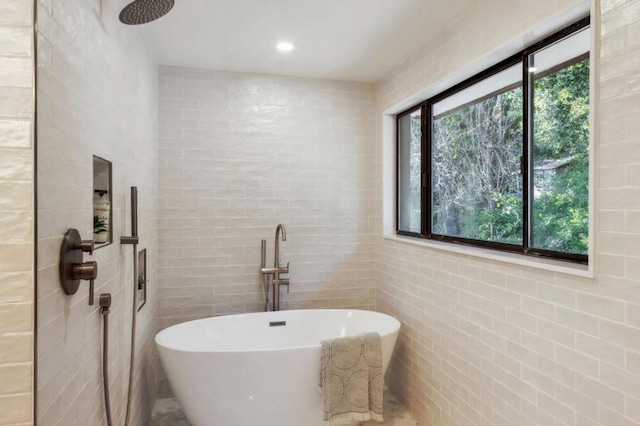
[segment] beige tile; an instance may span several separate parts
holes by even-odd
[[[638,352],[626,350],[626,369],[635,374],[640,375],[640,353]]]
[[[636,257],[627,257],[625,267],[625,278],[632,280],[639,281],[640,279],[640,258]]]
[[[629,417],[640,424],[640,400],[629,396],[626,396],[626,413],[628,417]]]
[[[0,413],[2,413],[0,417],[0,425],[11,425],[29,423],[32,419],[32,396],[27,394],[25,395],[0,396]]]
[[[30,272],[33,267],[33,244],[29,243],[20,243],[8,244],[0,243],[0,273],[7,272]]]
[[[32,31],[30,27],[25,27],[21,28],[17,27],[0,27],[0,56],[11,57],[31,57],[32,55],[33,44]]]
[[[34,70],[33,69],[33,60],[30,58],[4,58],[0,56],[0,86],[6,86],[20,88],[29,88],[33,87]]]
[[[621,391],[598,380],[593,379],[580,374],[576,375],[575,389],[580,393],[592,399],[596,400],[615,411],[624,412],[625,400],[624,401],[625,395]]]
[[[581,313],[574,310],[558,306],[556,310],[557,323],[584,333],[596,336],[598,335],[598,317]]]
[[[33,357],[33,334],[0,334],[0,364],[20,363],[31,362]]]
[[[33,2],[22,0],[3,0],[0,4],[0,25],[15,26],[31,26],[33,22]]]
[[[0,211],[0,241],[5,242],[29,242],[33,240],[33,215],[31,212],[21,211]]]
[[[600,322],[600,338],[604,340],[636,351],[640,351],[640,329],[631,327],[601,319]]]
[[[600,380],[604,383],[618,390],[636,398],[640,398],[640,376],[628,372],[602,363],[600,371]]]
[[[631,211],[626,213],[626,228],[627,232],[638,233],[640,233],[640,212],[635,212]]]
[[[598,422],[599,418],[599,406],[597,400],[589,398],[564,385],[558,384],[556,391],[556,394],[559,401],[572,408],[581,415],[588,418],[592,421]]]
[[[12,150],[0,149],[0,180],[30,180],[34,178],[33,165],[33,153],[29,150],[20,149]]]
[[[556,346],[556,360],[559,364],[593,378],[598,380],[599,374],[599,363],[597,359],[575,351],[560,345]]]
[[[544,410],[551,415],[561,422],[565,424],[571,425],[575,423],[575,418],[576,414],[575,410],[561,402],[542,393],[539,393],[538,404],[537,402],[538,407]]]
[[[527,313],[552,321],[556,320],[555,319],[556,313],[556,308],[554,304],[537,299],[532,298],[528,297],[522,297],[522,310]]]
[[[576,350],[584,354],[597,358],[602,361],[618,367],[623,368],[625,364],[625,351],[623,347],[609,343],[598,338],[580,333],[578,333],[576,337]]]
[[[624,225],[625,211],[608,211],[600,211],[597,213],[598,215],[600,229],[604,231],[620,232],[624,231],[625,226]],[[616,169],[624,171],[624,168],[617,167]]]
[[[600,424],[604,425],[621,426],[637,426],[638,423],[618,412],[613,411],[605,407],[601,407]]]
[[[31,147],[31,125],[30,121],[13,121],[0,119],[0,147],[5,148],[27,148]]]
[[[25,211],[31,211],[33,207],[33,184],[30,182],[12,182],[0,181],[0,210]]]
[[[0,117],[5,118],[29,118],[33,117],[34,113],[33,107],[34,103],[33,94],[33,90],[29,88],[11,87],[0,87]]]
[[[17,365],[0,365],[0,396],[4,395],[21,394],[27,394],[32,392],[32,377],[33,377],[31,364],[21,364]]]
[[[605,254],[599,254],[598,257],[598,263],[599,273],[603,275],[607,275],[617,277],[624,277],[625,271],[625,258],[622,256],[609,255]]]
[[[33,332],[33,303],[11,304],[0,304],[0,324],[2,324],[3,332],[8,333]]]
[[[609,299],[584,293],[577,293],[577,308],[578,310],[617,321],[624,321],[624,305],[622,302]]]
[[[34,291],[33,274],[30,272],[24,272],[22,273],[0,273],[0,303],[21,303],[32,302],[34,299]]]
[[[626,321],[627,324],[640,329],[640,305],[635,304],[627,303],[625,307]]]

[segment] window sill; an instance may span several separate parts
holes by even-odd
[[[588,278],[594,278],[594,272],[591,266],[570,263],[551,259],[537,258],[511,253],[502,252],[476,247],[472,247],[437,241],[426,240],[403,236],[393,235],[383,235],[384,239],[428,248],[460,254],[529,267],[576,276]]]

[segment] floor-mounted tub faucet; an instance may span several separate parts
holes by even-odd
[[[280,260],[279,245],[280,239],[286,242],[286,229],[283,224],[279,224],[276,228],[274,250],[274,264],[273,268],[266,268],[266,240],[262,240],[262,259],[261,272],[265,280],[265,290],[268,290],[268,281],[271,277],[273,304],[273,311],[279,311],[279,294],[280,286],[286,286],[289,293],[289,278],[281,278],[279,274],[285,274],[289,273],[289,263],[284,267],[280,267]],[[267,310],[268,308],[268,294],[267,296]]]

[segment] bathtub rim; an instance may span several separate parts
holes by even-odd
[[[171,346],[159,342],[159,336],[168,330],[188,324],[209,321],[214,321],[218,318],[228,318],[234,316],[243,316],[241,317],[269,314],[288,313],[321,311],[338,312],[362,312],[382,317],[391,322],[392,330],[379,336],[382,338],[399,333],[401,326],[401,322],[393,316],[385,313],[370,310],[358,309],[334,309],[330,308],[328,309],[303,309],[276,311],[267,311],[235,314],[215,316],[187,321],[172,325],[160,331],[154,336],[154,340],[157,346],[162,349],[171,351],[195,354],[235,354],[258,353],[311,349],[320,348],[321,342],[311,345],[292,346],[276,348],[237,349],[196,350]],[[349,336],[355,336],[350,334]]]

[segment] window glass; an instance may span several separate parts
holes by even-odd
[[[399,139],[398,148],[398,230],[413,233],[421,233],[421,178],[422,174],[421,163],[421,140],[422,136],[421,123],[421,110],[417,109],[399,118],[398,123],[398,135]]]
[[[533,248],[579,254],[588,254],[589,158],[589,62],[590,34],[589,29],[585,29],[529,56],[529,71],[532,79],[533,125],[532,171],[533,175],[531,192],[532,220],[530,244]]]
[[[398,117],[398,147],[397,202],[398,232],[438,240],[584,263],[588,263],[590,139],[590,57],[591,35],[588,17],[435,96]]]
[[[505,243],[522,244],[522,177],[520,173],[520,158],[522,154],[523,133],[522,66],[517,64],[479,82],[433,105],[432,136],[432,232],[439,235]]]

